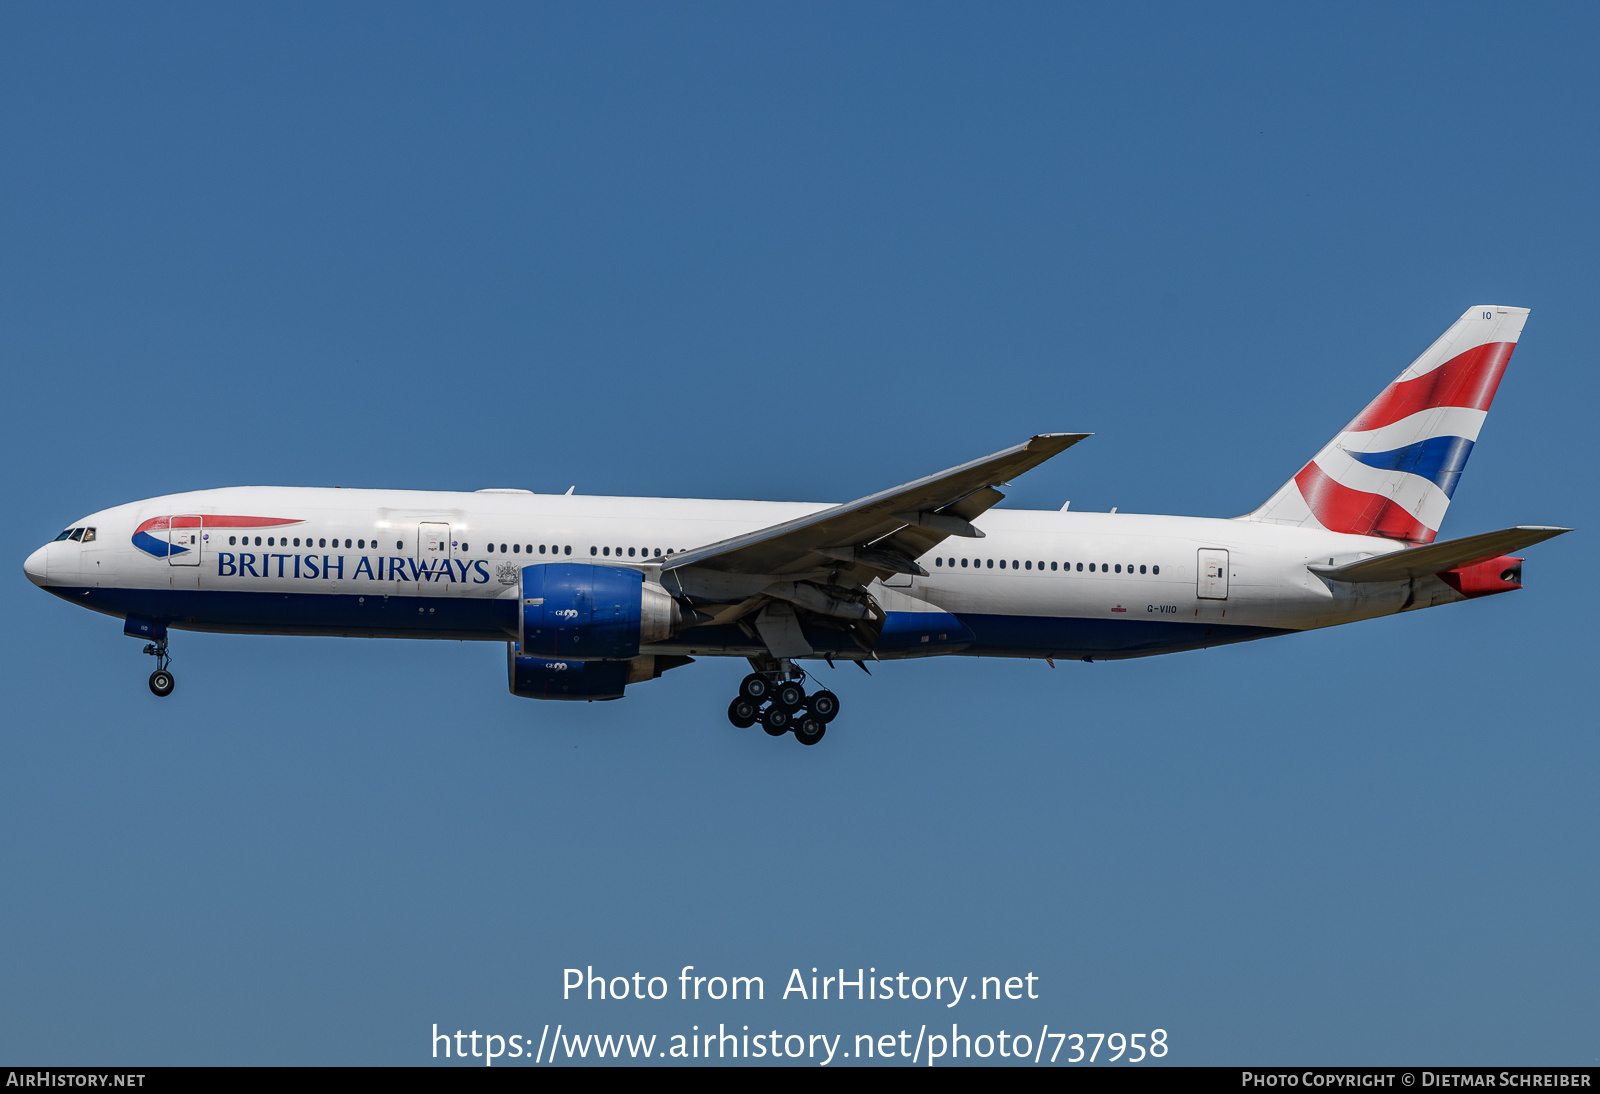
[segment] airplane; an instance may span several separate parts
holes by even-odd
[[[166,495],[91,513],[27,556],[26,577],[57,597],[118,619],[157,661],[148,686],[159,698],[173,694],[169,631],[503,641],[510,691],[519,697],[603,701],[701,657],[743,657],[751,665],[727,711],[732,724],[815,745],[839,713],[839,697],[823,687],[808,693],[806,661],[882,662],[935,655],[1102,661],[1208,648],[1473,599],[1521,588],[1522,549],[1571,529],[1526,525],[1439,542],[1436,535],[1529,311],[1483,304],[1469,309],[1257,510],[1232,518],[996,509],[1010,480],[1086,439],[1089,433],[1046,433],[980,459],[843,504],[541,494],[511,487],[458,492],[235,486]]]

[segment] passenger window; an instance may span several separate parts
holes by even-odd
[[[1146,573],[1146,568],[1143,564],[1139,568],[1140,575]]]
[[[1013,559],[1012,562],[1012,568],[1014,569],[1018,568],[1018,560]]]
[[[1056,571],[1057,567],[1057,562],[1051,562],[1050,567],[1051,571]]]
[[[1084,564],[1080,562],[1076,564],[1076,572],[1082,572],[1084,568]]]
[[[994,568],[994,559],[985,560],[987,568]]]
[[[1159,565],[1153,565],[1151,569],[1152,569],[1152,574],[1158,575],[1160,571],[1159,569]]]
[[[1115,566],[1115,572],[1120,573],[1122,572],[1122,567],[1120,563]]]
[[[467,552],[469,548],[468,542],[463,541],[460,545],[460,548],[463,553]],[[374,543],[374,548],[376,548],[376,540]]]
[[[346,538],[344,542],[344,546],[348,549],[352,546],[352,542],[350,538]]]
[[[236,545],[236,536],[230,536],[228,541],[230,545]]]
[[[959,561],[962,568],[966,568],[968,565],[968,559],[963,558]]]
[[[935,560],[936,567],[943,567],[943,558],[938,556]]]
[[[635,548],[630,547],[628,550],[628,557],[635,557]]]
[[[572,552],[572,547],[569,545],[567,545],[564,550],[565,555],[570,555]]]
[[[1089,572],[1093,573],[1096,572],[1096,564],[1090,563],[1089,566]]]
[[[590,549],[591,556],[595,556],[598,552],[598,548],[592,545]]]

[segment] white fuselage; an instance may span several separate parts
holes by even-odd
[[[29,558],[28,576],[51,591],[97,611],[205,631],[506,640],[515,638],[520,567],[554,561],[618,565],[652,571],[672,555],[828,508],[824,504],[556,495],[506,491],[453,492],[269,487],[237,487],[163,496],[104,510],[75,523],[94,530],[92,542],[57,540]],[[918,560],[929,576],[890,578],[870,590],[889,615],[946,612],[969,628],[976,639],[959,649],[907,647],[894,656],[951,652],[977,655],[1102,658],[1170,652],[1320,627],[1463,598],[1438,578],[1353,585],[1323,579],[1306,568],[1311,563],[1346,563],[1402,548],[1396,541],[1233,519],[993,509],[974,520],[984,539],[950,538]],[[751,656],[760,646],[733,627],[690,629],[652,647],[656,652]]]

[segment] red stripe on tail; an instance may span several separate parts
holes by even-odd
[[[1436,530],[1428,528],[1395,502],[1382,496],[1346,487],[1328,476],[1316,463],[1307,464],[1293,479],[1313,514],[1325,528],[1340,533],[1378,536],[1415,543],[1431,543],[1436,535]]]
[[[1491,404],[1515,343],[1499,342],[1485,344],[1466,351],[1427,373],[1409,380],[1392,383],[1346,427],[1346,431],[1372,430],[1393,423],[1419,411],[1437,407],[1458,407],[1487,410]]]

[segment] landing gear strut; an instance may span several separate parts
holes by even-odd
[[[729,721],[737,728],[748,728],[759,722],[767,734],[777,737],[792,731],[799,742],[807,746],[817,744],[839,711],[839,698],[826,688],[807,695],[804,689],[805,672],[786,659],[759,664],[752,659],[752,667],[756,669],[741,682],[738,694],[728,708]]]
[[[157,666],[148,679],[151,692],[158,697],[165,697],[171,694],[175,685],[175,678],[169,670],[170,659],[168,654],[166,641],[147,644],[142,652],[157,658]]]

